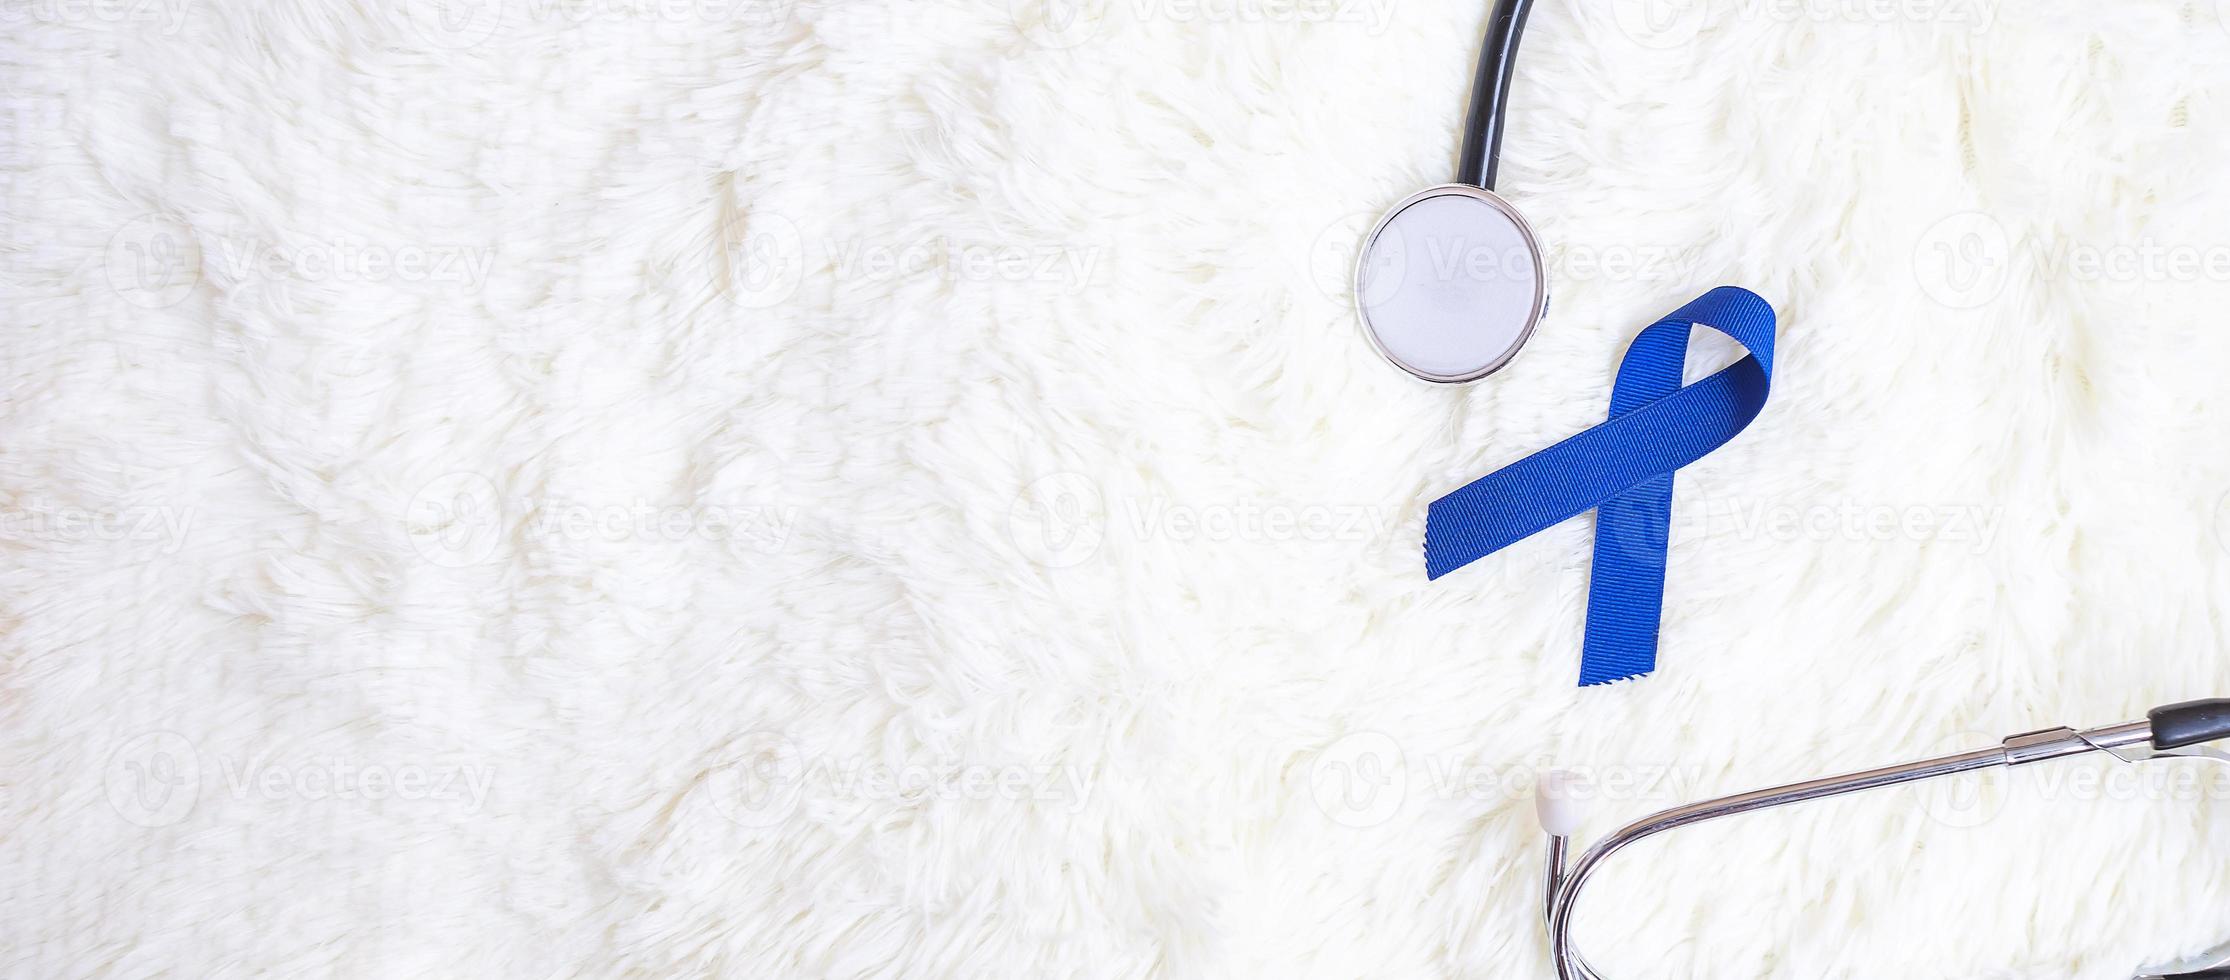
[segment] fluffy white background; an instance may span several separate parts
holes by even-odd
[[[10,976],[1541,977],[1529,779],[1541,766],[1588,765],[1614,784],[1593,829],[1689,797],[1979,745],[2032,727],[2122,721],[2159,702],[2228,693],[2230,246],[2230,27],[2214,3],[1542,3],[1525,45],[1502,182],[1551,246],[1556,308],[1514,367],[1479,387],[1436,391],[1377,361],[1355,331],[1343,282],[1355,239],[1381,208],[1448,174],[1486,3],[1344,0],[1341,7],[1110,0],[1047,16],[1035,3],[781,0],[690,7],[494,0],[495,5],[5,0],[5,379],[0,566],[0,972]],[[2138,964],[2230,937],[2230,824],[2208,786],[2085,786],[2078,764],[1931,793],[1905,792],[1690,833],[1611,869],[1581,923],[1598,963],[1622,976],[2126,977]],[[1597,420],[1623,344],[1649,320],[1716,283],[1749,285],[1783,313],[1775,400],[1739,442],[1682,474],[1661,675],[1613,690],[1574,690],[1591,523],[1583,518],[1430,586],[1418,550],[1429,499]]]

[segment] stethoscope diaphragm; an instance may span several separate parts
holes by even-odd
[[[1501,0],[1490,20],[1474,84],[1456,182],[1422,190],[1399,203],[1374,227],[1359,251],[1354,286],[1358,316],[1371,345],[1395,365],[1419,379],[1442,384],[1463,384],[1485,378],[1510,362],[1530,337],[1549,307],[1548,287],[1539,243],[1523,215],[1494,191],[1501,138],[1517,49],[1532,0]]]
[[[1463,384],[1484,378],[1511,362],[1545,314],[1549,298],[1540,247],[1524,217],[1502,197],[1479,187],[1453,183],[1423,190],[1394,206],[1365,239],[1356,265],[1354,289],[1359,318],[1374,349],[1412,376],[1434,383]]]

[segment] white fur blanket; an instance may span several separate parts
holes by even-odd
[[[2129,720],[2156,703],[2230,693],[2230,329],[2230,27],[2214,2],[1543,1],[1525,43],[1501,182],[1548,244],[1555,309],[1509,371],[1461,391],[1417,385],[1374,357],[1355,327],[1345,277],[1359,235],[1385,206],[1448,175],[1487,3],[1383,0],[4,0],[0,372],[0,973],[10,976],[1545,977],[1530,784],[1545,767],[1585,767],[1603,788],[1589,834],[1685,799],[1992,743],[2012,731]],[[2230,780],[2128,775],[2094,760],[1697,829],[1610,868],[1581,917],[1581,939],[1613,977],[2127,977],[2140,965],[2230,938]],[[1774,400],[1748,433],[1680,476],[1660,674],[1609,690],[1574,689],[1592,520],[1581,518],[1430,585],[1418,554],[1428,500],[1599,420],[1623,345],[1653,318],[1721,282],[1760,291],[1783,317]]]

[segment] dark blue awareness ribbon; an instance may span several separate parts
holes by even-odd
[[[1450,493],[1429,505],[1424,548],[1428,575],[1433,580],[1592,509],[1598,511],[1581,672],[1582,687],[1643,676],[1655,671],[1675,473],[1728,442],[1757,416],[1769,398],[1776,316],[1764,299],[1737,287],[1718,287],[1642,331],[1630,345],[1617,372],[1607,421]],[[1746,357],[1694,384],[1681,385],[1692,328],[1705,325],[1731,337],[1749,351]]]

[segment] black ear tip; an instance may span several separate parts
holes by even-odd
[[[2190,702],[2159,708],[2150,713],[2155,748],[2163,752],[2230,738],[2230,699],[2213,699]],[[2192,976],[2205,977],[2219,976],[2230,980],[2230,971],[2219,974],[2197,974]]]

